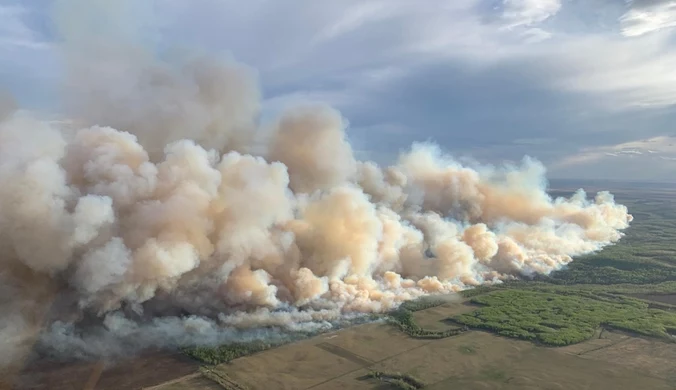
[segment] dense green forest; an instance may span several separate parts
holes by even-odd
[[[236,343],[217,346],[206,346],[187,348],[183,349],[184,353],[204,363],[215,365],[228,362],[239,357],[248,355],[268,349],[275,345],[262,342],[251,342],[249,343]]]
[[[620,296],[608,297],[601,295],[564,294],[533,290],[511,289],[501,289],[472,298],[470,302],[482,305],[479,309],[471,313],[461,315],[453,318],[457,322],[471,327],[493,331],[501,335],[535,341],[548,345],[559,346],[577,343],[591,338],[600,326],[615,329],[629,331],[643,335],[670,339],[672,334],[676,334],[676,313],[659,309],[652,309],[648,303],[635,299]]]

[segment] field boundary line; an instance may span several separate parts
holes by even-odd
[[[98,361],[93,367],[90,373],[90,375],[83,389],[86,390],[94,390],[105,368],[104,361]]]
[[[165,382],[155,385],[141,388],[141,390],[152,390],[159,389],[163,386],[169,385],[180,382],[187,379],[191,379],[203,375],[199,372],[194,372],[196,373],[191,374],[181,377]]]
[[[353,373],[377,364],[383,362],[401,355],[408,352],[412,351],[416,349],[425,347],[430,344],[439,340],[432,340],[434,341],[429,341],[423,344],[403,351],[399,353],[377,361],[374,361],[371,365],[358,368],[337,376],[328,379],[319,383],[312,385],[309,387],[305,388],[305,390],[309,390],[324,384]]]
[[[322,342],[324,343],[315,344],[315,347],[319,348],[334,355],[348,360],[354,363],[358,364],[362,366],[367,367],[375,363],[371,360],[359,355],[339,346],[326,342]]]
[[[570,355],[583,356],[589,353],[598,351],[618,345],[622,343],[630,341],[633,337],[628,336],[627,338],[619,340],[613,343],[607,344],[609,345],[602,346],[585,351],[576,354],[572,354]]]

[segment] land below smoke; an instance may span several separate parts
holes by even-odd
[[[667,188],[625,186],[611,189],[619,203],[627,205],[635,220],[619,243],[594,254],[576,258],[568,267],[544,276],[473,289],[440,301],[433,297],[407,303],[393,312],[381,315],[376,322],[352,327],[264,350],[259,344],[205,347],[199,353],[153,352],[108,366],[97,363],[59,364],[33,361],[11,382],[16,389],[132,389],[151,388],[160,390],[209,389],[381,389],[389,388],[462,389],[563,389],[587,387],[598,389],[636,388],[647,389],[670,389],[676,386],[676,371],[672,363],[676,358],[676,245],[676,196]],[[577,188],[565,188],[552,184],[554,195],[568,195]],[[425,386],[411,385],[406,378],[415,378]]]

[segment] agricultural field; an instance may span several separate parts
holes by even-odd
[[[219,388],[232,389],[420,389],[565,389],[580,388],[607,389],[630,388],[653,389],[674,389],[676,370],[669,362],[676,357],[675,345],[656,339],[645,339],[617,331],[604,330],[595,332],[588,340],[563,348],[550,348],[531,342],[496,335],[489,332],[474,330],[443,338],[427,339],[409,336],[393,325],[384,323],[362,325],[291,344],[217,365],[209,368],[223,378],[229,378],[230,384]],[[414,317],[433,322],[444,311],[446,319],[461,316],[465,310],[458,310],[457,305],[444,305],[416,312]],[[174,381],[157,389],[186,390],[192,387],[196,377],[188,375],[184,380]]]
[[[229,345],[184,350],[180,353],[159,353],[131,359],[119,365],[107,367],[95,363],[59,368],[27,368],[17,389],[154,389],[158,390],[217,389],[243,390],[270,389],[574,389],[676,389],[676,258],[676,189],[628,187],[614,190],[618,202],[627,205],[635,218],[625,237],[617,244],[597,253],[576,259],[569,267],[546,276],[474,289],[449,297],[432,297],[408,303],[372,322],[283,345],[271,345],[262,343]],[[557,188],[554,194],[567,195],[571,189]]]

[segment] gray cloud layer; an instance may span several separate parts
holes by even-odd
[[[125,33],[155,51],[166,52],[167,46],[198,46],[207,52],[229,53],[257,70],[266,99],[262,105],[263,118],[271,118],[286,106],[305,101],[323,101],[338,107],[351,119],[350,137],[360,155],[369,153],[380,161],[393,161],[398,151],[414,140],[435,139],[457,154],[470,153],[481,157],[518,160],[524,152],[534,154],[548,164],[594,146],[610,145],[667,134],[674,114],[668,109],[676,100],[673,73],[676,65],[670,29],[664,25],[648,25],[635,17],[629,26],[622,18],[634,11],[659,10],[670,2],[638,1],[628,4],[599,0],[590,2],[510,1],[495,9],[480,1],[440,1],[428,7],[413,6],[408,1],[349,1],[329,4],[303,0],[283,2],[261,0],[244,3],[231,1],[204,1],[197,3],[180,1],[140,4],[127,14]],[[61,67],[50,47],[14,46],[2,63],[3,74],[19,75],[3,78],[3,86],[13,91],[19,100],[53,108]],[[42,19],[50,1],[40,1],[22,13],[6,13],[13,24],[23,21],[34,33],[13,36],[38,44],[52,44],[54,28]],[[533,150],[513,140],[543,138],[553,140]],[[606,176],[614,173],[599,166],[594,175]],[[629,29],[642,34],[626,38],[622,32]],[[575,175],[574,168],[553,174]]]

